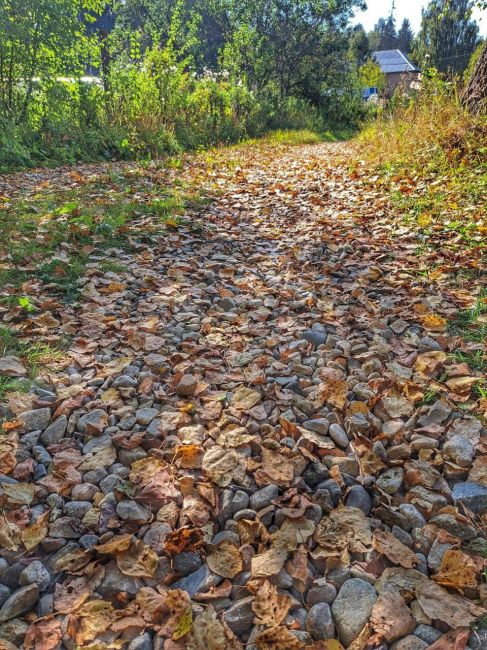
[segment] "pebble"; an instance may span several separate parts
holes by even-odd
[[[148,509],[134,501],[129,500],[125,500],[119,502],[116,508],[117,515],[123,520],[126,521],[138,523],[147,523],[151,518],[151,513]]]
[[[344,448],[348,447],[349,441],[348,436],[344,429],[338,423],[334,423],[330,425],[328,432],[329,437],[334,441],[337,446]]]
[[[355,640],[370,617],[371,612],[377,598],[377,594],[373,586],[361,579],[356,578],[345,581],[331,607],[335,625],[337,629],[340,640],[347,646]]]
[[[28,612],[34,607],[38,600],[39,596],[39,588],[37,584],[29,584],[18,589],[9,596],[0,609],[0,624]]]
[[[41,433],[40,440],[44,445],[48,446],[56,443],[60,441],[64,436],[66,432],[67,426],[67,418],[65,415],[61,415],[45,429],[45,431]]]
[[[335,586],[327,582],[325,578],[320,578],[315,580],[306,595],[306,603],[309,605],[314,605],[320,603],[326,603],[330,606],[335,599],[337,594],[337,590]]]
[[[190,396],[194,394],[196,390],[198,381],[193,375],[185,374],[181,378],[176,387],[176,394],[180,396]]]
[[[379,488],[388,494],[394,494],[400,490],[402,486],[404,477],[404,469],[401,467],[393,467],[383,472],[377,479],[376,483]]]
[[[34,560],[23,570],[19,577],[19,584],[22,586],[33,584],[37,585],[40,591],[46,590],[50,583],[51,577],[49,572],[43,564],[39,560]]]
[[[279,492],[278,485],[270,484],[253,493],[250,498],[250,506],[253,510],[258,511],[263,509],[270,505],[278,496]]]
[[[423,650],[429,646],[430,644],[424,641],[417,636],[413,635],[409,635],[397,641],[391,645],[390,650]]]
[[[47,428],[51,420],[51,410],[46,407],[34,410],[25,411],[18,416],[18,418],[22,423],[22,430],[26,433],[38,430],[43,430]]]
[[[472,482],[465,482],[459,483],[453,486],[452,495],[455,505],[464,506],[476,514],[484,514],[487,510],[487,486]]]
[[[357,508],[363,511],[366,516],[368,516],[371,510],[372,506],[372,500],[368,492],[360,485],[354,485],[349,490],[345,499],[345,506]]]
[[[252,608],[253,596],[250,596],[237,601],[223,613],[223,619],[235,635],[242,635],[248,631],[252,626],[254,618],[254,613]]]
[[[306,629],[310,634],[314,640],[322,640],[335,638],[335,628],[330,607],[327,603],[323,602],[314,605],[309,609],[306,625]]]
[[[449,460],[461,467],[469,468],[472,464],[475,452],[475,447],[469,439],[459,435],[455,435],[446,442],[443,448],[443,456],[445,460]]]

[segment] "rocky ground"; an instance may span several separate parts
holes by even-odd
[[[447,276],[428,282],[416,271],[421,264],[412,235],[394,223],[384,191],[352,169],[342,144],[229,151],[233,164],[210,173],[215,199],[198,214],[198,229],[184,223],[148,244],[133,242],[129,249],[108,252],[123,270],[102,272],[98,250],[94,249],[77,308],[53,301],[28,319],[51,318],[50,335],[69,334],[72,338],[63,362],[28,393],[7,394],[0,443],[0,649],[222,650],[324,649],[457,650],[487,648],[487,634],[481,619],[487,615],[486,562],[487,452],[481,372],[468,364],[469,355],[483,354],[482,344],[469,343],[447,328],[459,311],[474,303],[478,286],[458,286]],[[35,192],[44,175],[15,177],[16,192]],[[0,374],[22,376],[23,358],[1,359]],[[95,166],[82,169],[88,181],[101,171]],[[4,308],[3,317],[22,319]]]

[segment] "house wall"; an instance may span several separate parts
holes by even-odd
[[[397,73],[390,73],[386,74],[386,86],[385,90],[387,95],[392,95],[397,88],[401,86],[406,89],[409,88],[411,83],[418,79],[419,73],[417,72],[399,72]]]

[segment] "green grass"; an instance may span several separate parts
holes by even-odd
[[[454,318],[449,321],[447,331],[449,334],[459,336],[467,341],[477,343],[483,343],[487,338],[487,323],[480,320],[487,312],[487,291],[482,291],[474,306],[470,309],[459,311]]]
[[[270,132],[261,140],[266,143],[278,145],[293,145],[316,144],[322,141],[322,137],[317,133],[309,130],[304,129],[302,130],[277,130]]]
[[[28,393],[32,386],[32,381],[27,379],[20,379],[5,377],[0,377],[0,400],[3,400],[7,394],[11,392],[22,393]]]

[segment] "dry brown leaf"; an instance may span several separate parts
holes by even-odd
[[[363,511],[352,507],[341,506],[331,512],[328,517],[323,517],[317,526],[314,535],[314,539],[320,547],[320,551],[323,556],[337,557],[341,555],[343,551],[349,550],[352,552],[367,552],[370,548],[372,544],[372,536],[369,523]]]
[[[206,561],[209,568],[216,574],[225,578],[232,578],[243,570],[243,561],[242,556],[238,548],[228,540],[222,540],[217,546],[213,547],[211,554],[207,556]]]
[[[258,486],[265,486],[271,484],[275,484],[281,487],[286,487],[290,486],[294,478],[294,465],[291,459],[274,450],[262,447],[262,466],[253,474]]]
[[[61,626],[60,621],[52,617],[48,617],[39,619],[31,624],[27,630],[24,640],[24,650],[55,650],[58,646],[62,638]]]
[[[439,571],[431,578],[436,582],[446,587],[454,588],[462,591],[467,588],[477,588],[478,584],[477,578],[480,568],[470,556],[458,549],[447,549],[443,556]]]
[[[471,601],[457,594],[451,594],[442,587],[431,580],[424,578],[416,586],[416,596],[420,606],[426,615],[432,619],[439,619],[454,629],[461,628],[471,624],[477,618],[486,614],[487,610]]]
[[[345,407],[348,388],[346,383],[344,374],[338,370],[330,368],[323,368],[320,372],[320,378],[324,381],[319,386],[319,397],[325,402],[341,410]]]
[[[128,550],[117,554],[116,559],[117,565],[121,572],[126,575],[138,577],[153,577],[157,569],[159,558],[153,549],[141,540],[137,540]]]
[[[204,546],[203,533],[201,529],[191,528],[182,528],[172,532],[166,537],[164,549],[168,554],[177,554],[186,551],[186,552],[198,550]]]
[[[272,627],[278,625],[283,622],[287,615],[293,601],[289,595],[279,594],[276,586],[267,580],[258,579],[247,582],[246,587],[255,597],[252,603],[252,609],[255,615],[254,624],[259,625],[264,625],[268,627]]]
[[[396,640],[412,633],[416,626],[416,622],[399,591],[395,589],[388,589],[380,594],[374,606],[370,617],[369,624],[373,634],[371,647],[377,647],[384,641],[391,643]]]
[[[250,409],[261,401],[261,397],[260,393],[243,385],[239,385],[236,389],[233,394],[231,402],[231,406],[235,409],[245,411]]]
[[[192,629],[185,642],[185,646],[186,650],[243,650],[243,646],[238,641],[231,631],[223,623],[219,621],[213,607],[210,606],[193,621]]]
[[[451,630],[444,634],[432,644],[428,646],[428,650],[465,650],[472,630],[469,628],[461,628],[456,630]]]
[[[256,635],[255,642],[258,650],[303,650],[305,647],[302,642],[297,639],[297,637],[293,635],[289,629],[283,626],[277,626],[265,630]]]
[[[251,560],[251,574],[253,578],[262,577],[266,577],[276,575],[283,568],[289,552],[284,548],[279,548],[274,546],[264,552],[253,556]]]
[[[373,539],[373,548],[379,553],[386,556],[390,561],[405,568],[413,568],[419,564],[420,564],[420,559],[416,556],[412,550],[400,542],[393,534],[386,531],[380,531],[376,530],[374,534]]]
[[[117,554],[128,550],[132,544],[133,536],[131,533],[122,535],[116,536],[109,540],[108,542],[94,546],[94,548],[98,553],[105,554]]]
[[[232,480],[234,471],[238,465],[238,457],[236,453],[233,449],[225,449],[219,446],[214,446],[206,451],[202,463],[202,469],[209,478],[213,482],[221,487],[227,486]]]
[[[47,511],[39,516],[32,525],[22,530],[21,537],[25,548],[29,551],[35,548],[48,534],[48,522],[50,511]]]

